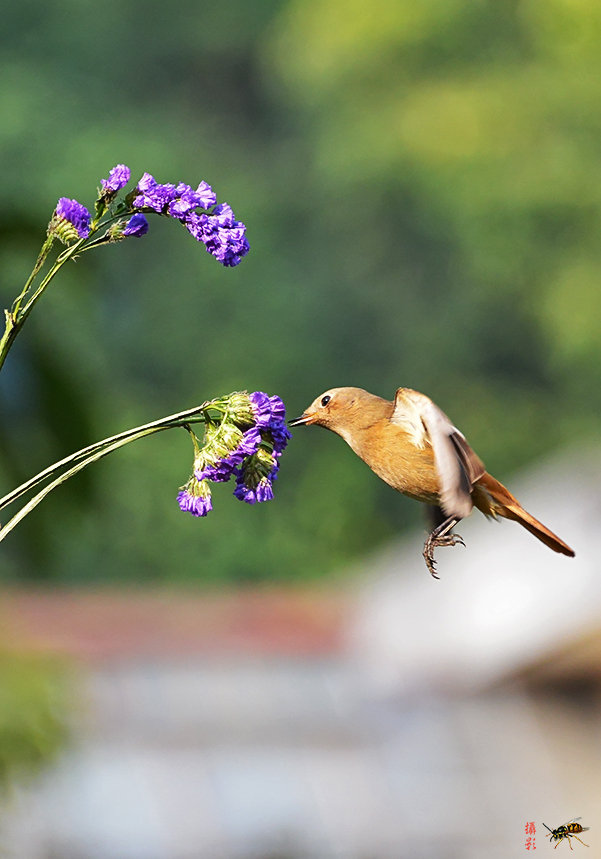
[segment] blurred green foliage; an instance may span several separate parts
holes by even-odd
[[[8,489],[74,448],[237,388],[281,394],[293,416],[328,386],[353,384],[389,397],[400,384],[427,391],[464,431],[489,468],[500,477],[561,446],[598,434],[601,383],[601,239],[601,7],[592,0],[422,0],[344,0],[267,0],[259,4],[158,3],[46,4],[28,0],[5,10],[1,40],[0,151],[4,168],[1,259],[3,306],[9,303],[31,268],[55,201],[64,194],[91,205],[96,185],[116,162],[127,162],[136,178],[146,169],[160,181],[209,181],[247,225],[252,254],[235,270],[223,270],[176,224],[153,219],[149,236],[87,256],[57,280],[16,342],[1,380],[0,481]],[[232,499],[229,486],[217,487],[212,515],[200,522],[179,512],[174,495],[188,475],[192,455],[185,433],[159,435],[112,456],[50,497],[3,545],[3,577],[69,583],[115,580],[210,583],[318,577],[419,520],[421,511],[375,479],[338,438],[315,430],[298,429],[283,461],[275,503],[249,508]]]
[[[12,782],[27,776],[52,759],[64,745],[68,735],[67,714],[72,704],[67,672],[64,665],[57,660],[31,654],[22,654],[2,649],[0,653],[0,789],[5,790]]]

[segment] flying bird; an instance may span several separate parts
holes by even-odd
[[[424,543],[423,556],[429,572],[437,578],[434,548],[466,543],[452,529],[476,507],[487,517],[503,517],[517,522],[554,551],[572,557],[576,554],[566,543],[524,509],[506,487],[488,473],[480,459],[444,412],[428,396],[408,388],[398,388],[393,402],[356,387],[339,387],[327,390],[313,401],[300,417],[290,421],[290,425],[315,425],[324,427],[340,435],[359,457],[384,481],[401,493],[431,506],[433,529]]]

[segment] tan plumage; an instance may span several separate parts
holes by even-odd
[[[292,425],[313,424],[325,427],[340,435],[380,478],[400,492],[417,500],[440,507],[446,517],[440,526],[434,530],[426,542],[424,557],[431,573],[435,575],[433,549],[437,546],[452,545],[463,540],[457,535],[451,534],[451,529],[475,507],[488,516],[500,516],[518,522],[552,550],[573,557],[574,551],[562,540],[525,510],[508,490],[486,471],[482,462],[447,416],[425,395],[407,388],[398,388],[394,401],[388,401],[359,388],[341,387],[328,390],[319,396]]]

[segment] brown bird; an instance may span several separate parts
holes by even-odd
[[[424,544],[423,557],[431,574],[437,578],[434,548],[441,546],[465,545],[462,538],[451,531],[459,521],[469,515],[475,505],[487,518],[500,516],[517,522],[554,551],[573,557],[575,553],[566,543],[525,510],[508,490],[486,471],[482,462],[450,419],[425,395],[407,388],[398,388],[393,403],[356,387],[341,387],[328,390],[315,399],[299,418],[290,421],[290,425],[314,425],[322,426],[340,435],[360,458],[384,481],[403,494],[432,506],[434,527]]]

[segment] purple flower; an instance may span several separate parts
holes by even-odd
[[[118,164],[109,173],[108,179],[103,179],[101,180],[103,191],[116,192],[125,186],[129,182],[130,176],[130,170],[126,165]]]
[[[198,198],[199,202],[198,204],[201,208],[208,209],[215,205],[217,198],[215,193],[209,184],[203,180],[199,184],[196,190],[196,194]]]
[[[255,491],[256,501],[260,503],[265,501],[272,500],[274,496],[272,481],[268,478],[263,478],[259,483]]]
[[[227,482],[241,465],[245,458],[251,456],[257,451],[262,439],[260,431],[257,427],[252,427],[243,434],[239,444],[228,456],[223,458],[216,463],[206,465],[200,470],[195,471],[195,476],[198,481],[206,479],[216,482]]]
[[[280,456],[292,436],[285,423],[285,406],[280,397],[276,396],[269,397],[265,392],[256,391],[250,394],[251,407],[255,416],[256,425],[264,430],[271,438],[273,445],[273,452],[275,456]]]
[[[228,458],[219,461],[214,464],[207,464],[201,469],[194,472],[195,478],[199,481],[207,479],[216,482],[227,482],[231,477],[237,465]]]
[[[168,210],[168,214],[173,217],[179,219],[183,219],[199,207],[207,209],[216,204],[216,196],[212,189],[207,183],[203,181],[198,186],[195,191],[188,185],[184,183],[179,183],[176,187],[176,197],[170,204]]]
[[[135,189],[143,194],[152,190],[157,185],[156,181],[152,175],[147,172],[145,172],[142,176],[137,185]]]
[[[230,205],[226,203],[223,203],[216,206],[212,212],[212,216],[219,227],[226,228],[230,228],[235,226],[237,222],[236,222],[233,210]]]
[[[245,431],[239,445],[238,450],[242,451],[245,456],[250,456],[256,452],[262,440],[260,430],[255,426]]]
[[[185,512],[189,512],[193,515],[199,517],[205,517],[212,509],[212,505],[210,493],[198,495],[191,491],[190,482],[187,487],[178,493],[177,499],[180,509]]]
[[[176,188],[173,184],[158,184],[150,173],[144,173],[137,185],[136,190],[140,193],[134,200],[134,206],[137,208],[149,208],[159,213],[165,213],[171,202],[177,197]]]
[[[204,226],[202,239],[208,252],[224,265],[229,266],[237,265],[240,261],[249,251],[249,245],[245,234],[246,228],[243,223],[234,220],[231,208],[226,203],[221,206],[217,206],[212,214],[208,216]]]
[[[201,517],[211,509],[209,482],[225,482],[235,475],[236,481],[234,496],[248,504],[257,504],[274,498],[273,484],[279,473],[279,459],[291,435],[285,423],[285,405],[279,396],[270,396],[260,390],[249,394],[241,391],[213,403],[222,413],[221,421],[209,421],[205,426],[204,442],[201,446],[197,438],[193,436],[194,452],[194,474],[177,497],[180,507]],[[231,418],[234,411],[238,415],[239,423]]]
[[[276,395],[269,397],[265,392],[255,391],[250,394],[251,407],[254,413],[257,426],[268,428],[275,426],[279,426],[285,419],[285,407],[281,398]]]
[[[271,425],[277,421],[284,421],[285,419],[286,411],[285,406],[281,398],[276,395],[269,397],[272,418]]]
[[[235,267],[240,263],[243,257],[247,255],[250,249],[250,246],[246,236],[243,236],[239,244],[235,248],[230,246],[225,251],[221,260],[219,256],[217,257],[225,267]]]
[[[190,186],[180,182],[175,189],[176,195],[175,199],[171,202],[168,208],[168,214],[173,218],[181,219],[200,205],[199,198]]]
[[[273,499],[274,495],[273,490],[273,481],[277,475],[277,468],[274,468],[269,476],[264,476],[254,485],[247,485],[244,481],[245,479],[243,473],[239,474],[237,480],[237,484],[233,494],[237,499],[249,504],[259,503]]]
[[[208,215],[191,212],[187,216],[183,222],[190,233],[197,241],[204,241],[204,235],[205,227],[208,221]]]
[[[256,391],[251,393],[249,397],[257,426],[267,427],[271,418],[271,404],[269,396],[265,393],[260,391]]]
[[[66,239],[85,238],[89,235],[91,216],[87,208],[75,200],[64,197],[61,197],[58,201],[56,208],[56,215],[58,219],[69,224],[74,228],[74,232],[69,230],[64,231]]]
[[[273,453],[276,457],[280,456],[287,445],[289,440],[293,436],[283,421],[279,424],[270,426],[269,430],[273,443]]]
[[[232,208],[226,203],[216,205],[216,194],[207,182],[201,181],[195,190],[187,183],[169,184],[159,184],[150,173],[144,173],[137,185],[133,205],[136,209],[150,209],[158,213],[167,215],[182,222],[194,238],[204,243],[207,251],[225,266],[230,267],[238,265],[242,258],[248,254],[250,246],[246,236],[246,227],[244,223],[236,220]],[[199,213],[198,209],[206,210]]]
[[[236,266],[248,252],[250,247],[245,234],[246,228],[244,224],[235,220],[233,211],[229,205],[225,203],[216,206],[211,214],[198,214],[192,211],[185,217],[184,222],[187,228],[194,238],[204,243],[207,251],[225,266]]]
[[[122,233],[123,236],[131,236],[140,237],[146,234],[149,228],[148,222],[145,216],[140,213],[135,213],[129,220]]]

